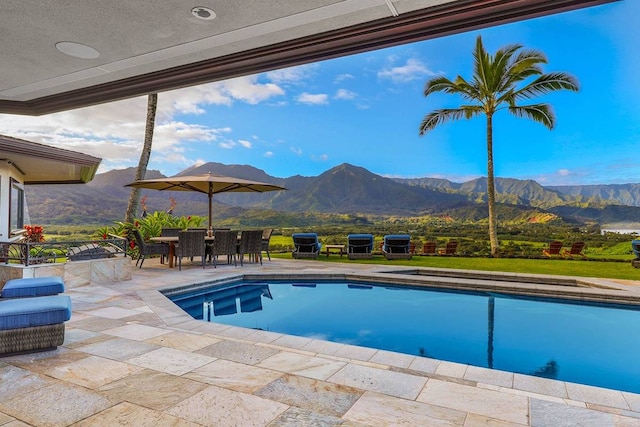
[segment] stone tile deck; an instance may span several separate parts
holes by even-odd
[[[192,284],[245,273],[374,273],[379,266],[276,259],[257,265],[183,268],[181,273],[147,259],[142,270],[135,269],[131,280],[100,285],[93,283],[69,288],[67,292],[73,299],[74,313],[67,325],[65,344],[54,351],[0,358],[0,426],[112,426],[116,425],[191,426],[514,426],[640,426],[640,395],[492,370],[402,354],[193,320],[159,293],[158,289]],[[638,293],[638,282],[615,283],[616,292]]]

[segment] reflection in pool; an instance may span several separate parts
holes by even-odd
[[[218,286],[194,293],[183,293],[169,298],[195,318],[226,324],[357,345],[526,374],[640,393],[640,365],[636,362],[640,351],[640,311],[634,306],[595,304],[579,304],[564,300],[537,299],[498,294],[462,292],[360,283],[249,283]]]

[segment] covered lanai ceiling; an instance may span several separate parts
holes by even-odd
[[[82,0],[49,1],[33,0],[3,0],[0,5],[0,113],[39,115],[296,65],[367,51],[610,2],[615,0],[201,0],[173,0],[151,1],[114,0],[102,2]]]

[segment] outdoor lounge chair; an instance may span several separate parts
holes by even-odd
[[[294,233],[292,236],[294,247],[292,254],[292,257],[296,259],[303,258],[317,258],[320,252],[321,246],[318,240],[317,233]]]
[[[406,234],[393,234],[384,236],[382,250],[386,259],[390,260],[397,259],[411,259],[412,255],[410,251],[410,235]]]
[[[436,253],[437,243],[434,241],[428,241],[430,242],[425,242],[423,245],[422,251],[419,255],[436,255],[437,251]]]
[[[561,251],[563,244],[563,242],[557,241],[553,241],[549,243],[549,247],[544,249],[543,250],[543,255],[551,257],[552,256],[559,256],[561,255]]]
[[[585,246],[585,243],[581,241],[577,242],[574,242],[569,249],[562,252],[562,256],[567,256],[571,257],[576,256],[580,256],[584,258],[586,258],[586,257],[582,252]]]
[[[640,240],[636,239],[635,239],[631,241],[632,251],[634,255],[636,260],[640,260]]]
[[[371,259],[373,256],[373,252],[374,236],[371,234],[350,234],[347,236],[348,242],[348,246],[347,250],[349,259]]]
[[[440,255],[455,255],[457,250],[458,245],[457,241],[453,240],[448,242],[447,243],[444,249],[442,249],[437,253]]]

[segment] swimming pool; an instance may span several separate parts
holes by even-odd
[[[225,284],[202,290],[171,295],[172,300],[197,320],[207,316],[214,322],[357,345],[561,380],[640,393],[640,365],[636,362],[640,349],[640,311],[637,306],[587,303],[480,292],[441,290],[357,282],[299,282],[293,283],[262,282]]]

